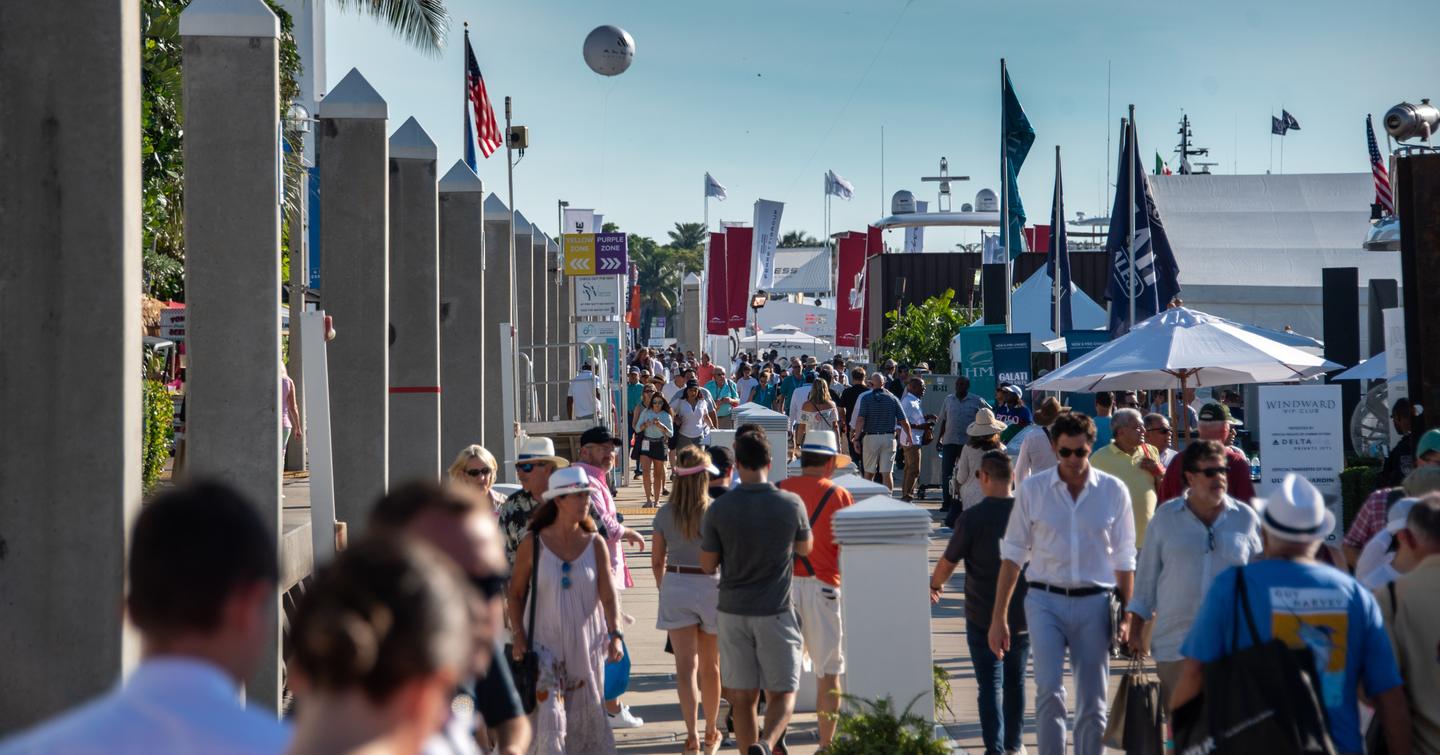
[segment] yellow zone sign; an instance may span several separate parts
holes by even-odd
[[[586,233],[563,234],[563,249],[564,261],[563,270],[566,275],[576,276],[581,275],[595,275],[596,251],[595,235]]]

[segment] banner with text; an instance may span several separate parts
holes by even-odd
[[[1337,545],[1343,532],[1340,475],[1344,465],[1344,436],[1341,412],[1341,385],[1263,385],[1259,387],[1259,428],[1262,477],[1257,487],[1257,495],[1267,496],[1290,472],[1305,477],[1324,495],[1327,507],[1334,514],[1336,527],[1327,537],[1327,543]]]
[[[852,232],[840,236],[838,242],[838,270],[834,343],[837,347],[860,348],[863,295],[863,267],[865,259],[866,238],[864,234]]]
[[[577,209],[565,208],[563,212],[563,221],[565,225],[563,233],[568,234],[588,234],[597,232],[601,229],[594,223],[595,215],[593,209]]]
[[[960,341],[960,374],[970,378],[971,382],[970,392],[988,401],[992,400],[997,385],[993,360],[993,348],[989,337],[994,334],[1004,334],[1004,325],[978,325],[962,328],[959,333]]]
[[[760,199],[754,203],[753,241],[753,257],[755,269],[754,288],[763,290],[774,286],[774,261],[780,236],[780,224],[784,206],[782,202]]]
[[[1031,382],[1031,342],[1029,333],[992,333],[990,337],[993,355],[992,360],[997,385],[1007,383],[1024,388]]]
[[[595,235],[588,233],[568,233],[563,235],[562,242],[564,261],[563,270],[567,276],[595,275]]]
[[[598,233],[594,234],[596,273],[602,275],[625,275],[628,268],[628,239],[627,234],[620,232],[612,233]]]
[[[1072,362],[1110,341],[1110,333],[1106,330],[1068,330],[1063,332],[1066,343],[1067,352],[1066,362]],[[1096,411],[1093,393],[1065,393],[1063,402],[1077,412],[1083,413],[1093,417]]]
[[[747,313],[752,286],[751,270],[754,229],[743,227],[730,227],[726,229],[725,254],[726,292],[727,304],[726,309],[727,329],[743,329],[746,324]]]
[[[728,331],[728,305],[725,257],[726,251],[726,235],[722,233],[710,233],[709,247],[707,251],[706,282],[706,308],[707,318],[706,333],[712,335],[726,335]]]

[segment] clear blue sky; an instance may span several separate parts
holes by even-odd
[[[782,230],[822,231],[822,174],[832,168],[857,186],[853,202],[834,201],[832,230],[860,229],[881,215],[880,129],[885,126],[884,212],[894,191],[904,187],[933,202],[934,186],[919,183],[947,155],[952,173],[972,176],[955,190],[956,209],[982,187],[998,188],[999,60],[1003,55],[1038,138],[1018,181],[1031,222],[1048,222],[1055,144],[1063,150],[1067,213],[1101,214],[1107,163],[1113,167],[1119,119],[1133,102],[1146,164],[1158,150],[1171,160],[1181,108],[1190,114],[1196,142],[1211,149],[1217,172],[1263,173],[1270,165],[1269,116],[1284,106],[1303,126],[1285,139],[1285,172],[1367,172],[1362,124],[1367,111],[1378,116],[1398,101],[1440,96],[1440,3],[1433,0],[1213,0],[1203,3],[907,0],[731,0],[717,4],[670,0],[449,0],[453,24],[449,47],[438,57],[415,52],[365,15],[328,9],[328,84],[357,66],[389,103],[393,129],[413,114],[438,143],[442,174],[462,153],[462,21],[470,21],[473,44],[501,122],[504,95],[515,97],[515,123],[529,126],[532,146],[516,169],[516,205],[546,232],[554,232],[557,198],[602,212],[625,230],[662,239],[673,222],[702,220],[702,176],[707,170],[728,187],[730,200],[711,203],[711,220],[749,220],[756,197],[786,202]],[[587,31],[606,22],[627,29],[636,39],[637,58],[628,73],[610,79],[591,73],[579,54]],[[478,172],[490,191],[505,195],[504,151],[482,161]],[[931,230],[925,247],[934,251],[977,236]],[[1106,110],[1107,60],[1111,66],[1111,102]],[[1399,55],[1413,56],[1400,66],[1387,65]]]

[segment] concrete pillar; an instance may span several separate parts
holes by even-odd
[[[555,379],[551,373],[551,350],[543,347],[549,343],[549,295],[550,285],[548,255],[549,238],[537,227],[532,229],[533,248],[532,261],[532,287],[531,291],[534,321],[532,332],[536,349],[532,351],[535,367],[536,380],[540,383],[536,388],[541,410],[540,419],[549,420],[558,415],[550,398],[552,386],[546,383]]]
[[[414,117],[407,119],[390,139],[390,230],[390,448],[390,474],[398,482],[419,478],[440,479],[440,412],[438,198],[437,191],[436,146]]]
[[[140,33],[138,4],[111,0],[76,0],[67,3],[5,2],[0,4],[0,108],[4,121],[0,150],[0,324],[0,594],[0,673],[0,731],[12,732],[110,689],[137,655],[137,643],[122,621],[126,540],[141,494],[141,278]]]
[[[321,226],[322,307],[333,319],[336,337],[328,346],[336,510],[337,520],[347,522],[352,539],[363,531],[368,510],[388,486],[388,343],[389,339],[388,178],[387,104],[358,71],[352,69],[319,105],[318,161],[321,185]]]
[[[696,274],[690,273],[684,277],[682,284],[681,303],[682,314],[681,321],[681,330],[677,334],[677,340],[684,349],[692,349],[698,353],[702,350],[705,326],[703,314],[701,278]]]
[[[522,213],[516,210],[514,226],[516,267],[517,336],[521,359],[518,369],[519,381],[517,388],[521,410],[518,420],[523,423],[535,419],[532,413],[532,387],[530,376],[533,372],[533,352],[528,348],[535,343],[535,303],[533,295],[533,281],[535,268],[533,264],[533,230],[529,222]]]
[[[491,193],[485,198],[484,215],[484,319],[483,330],[488,344],[500,323],[507,322],[514,292],[510,284],[510,265],[509,248],[511,233],[509,209],[497,195]],[[499,459],[506,438],[510,433],[504,422],[498,399],[502,380],[502,363],[497,350],[498,344],[491,348],[484,363],[483,380],[487,397],[484,425],[483,444]]]
[[[444,391],[441,430],[441,464],[447,464],[461,448],[473,443],[481,443],[484,435],[485,363],[494,360],[485,353],[486,331],[484,277],[484,192],[482,182],[463,161],[457,161],[439,182],[440,256],[440,293],[441,385]]]
[[[282,471],[280,366],[280,183],[277,179],[279,110],[278,19],[261,0],[196,0],[181,14],[180,27],[184,56],[186,294],[187,298],[187,476],[199,479],[219,479],[236,487],[258,506],[280,549]],[[281,688],[278,613],[257,668],[247,686],[249,704],[279,711]]]
[[[563,274],[560,245],[552,238],[547,247],[548,272],[549,282],[547,297],[549,313],[547,333],[550,344],[564,344],[570,341],[568,329],[568,306],[564,303],[568,290],[565,286],[566,278]],[[553,380],[567,381],[572,375],[570,364],[570,353],[568,349],[554,349],[550,353]],[[565,399],[568,394],[565,384],[558,383],[552,387],[551,396],[552,414],[558,416],[564,413]]]

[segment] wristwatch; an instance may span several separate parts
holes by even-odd
[[[624,636],[622,632],[618,630],[613,630],[608,632],[608,636],[612,639],[624,640]]]

